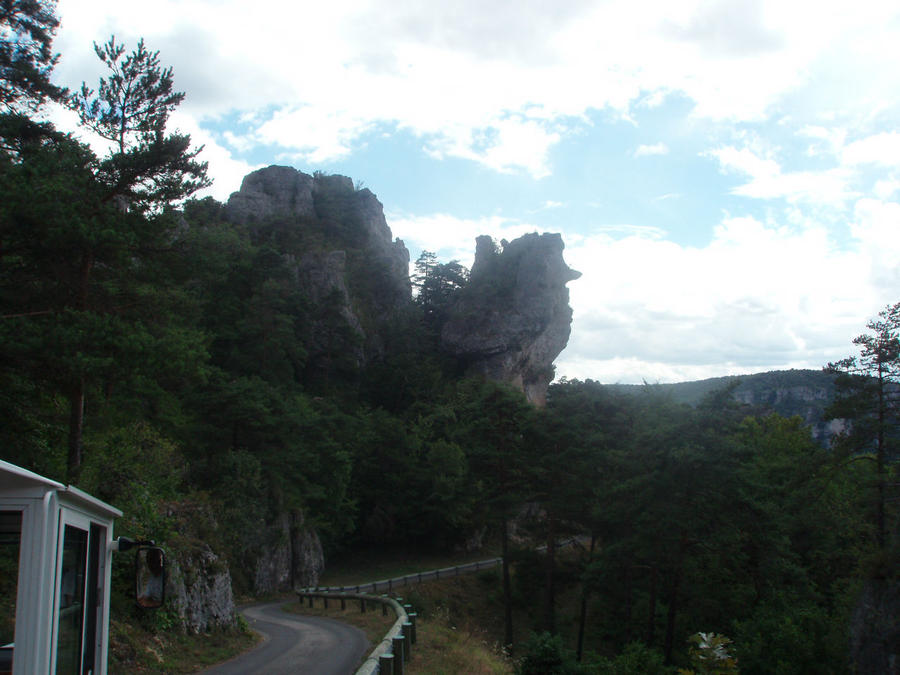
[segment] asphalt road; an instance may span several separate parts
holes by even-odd
[[[282,610],[283,602],[244,607],[241,612],[252,629],[263,635],[264,641],[251,651],[210,669],[202,671],[203,675],[348,675],[354,673],[368,649],[368,643],[364,634],[360,629],[334,620],[288,613]]]

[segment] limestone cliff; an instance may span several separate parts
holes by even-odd
[[[232,222],[244,224],[258,232],[275,232],[284,259],[292,267],[298,284],[310,301],[312,317],[310,363],[326,370],[337,352],[358,367],[380,351],[379,323],[390,320],[393,313],[410,302],[409,253],[401,239],[393,240],[379,201],[368,189],[357,190],[349,177],[319,174],[311,176],[290,167],[271,166],[251,173],[243,179],[240,190],[231,195],[225,207],[225,217]]]
[[[544,406],[547,388],[553,377],[553,361],[567,344],[571,328],[572,315],[566,283],[581,277],[580,273],[569,268],[562,257],[564,246],[561,235],[532,233],[497,247],[488,235],[476,239],[476,254],[469,281],[451,309],[441,334],[443,349],[462,361],[468,373],[478,373],[495,380],[508,383],[522,390],[531,403]]]
[[[230,571],[226,563],[205,544],[197,543],[189,550],[183,551],[169,559],[167,578],[167,604],[178,616],[185,630],[192,633],[203,633],[218,628],[234,627],[236,616]]]
[[[260,547],[261,552],[256,561],[253,578],[253,593],[261,595],[290,590],[297,587],[316,586],[324,567],[324,558],[322,546],[316,531],[307,525],[301,511],[281,514],[270,527],[263,529],[263,535],[270,540],[268,544]]]

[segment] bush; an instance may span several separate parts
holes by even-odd
[[[528,641],[523,645],[524,655],[517,664],[516,669],[517,675],[577,675],[586,671],[575,662],[572,652],[563,646],[562,638],[558,635],[552,635],[547,632],[532,634]]]
[[[615,658],[605,659],[598,663],[598,667],[596,671],[600,675],[664,675],[670,671],[664,664],[664,659],[662,654],[639,642],[632,642],[625,647],[624,651]]]

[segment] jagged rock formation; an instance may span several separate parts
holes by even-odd
[[[511,384],[524,392],[529,401],[540,406],[544,405],[548,386],[553,377],[553,361],[567,344],[571,328],[572,315],[566,283],[580,277],[581,273],[568,268],[562,256],[564,245],[560,234],[533,234],[502,244],[502,250],[497,248],[489,236],[479,236],[476,241],[476,254],[469,281],[451,310],[441,334],[443,348],[464,363],[467,371]]]
[[[234,627],[236,618],[230,571],[226,563],[205,544],[200,544],[188,551],[181,551],[179,555],[168,560],[166,589],[168,606],[180,617],[184,630],[194,633],[207,632],[216,628]]]
[[[349,177],[318,174],[310,176],[290,167],[272,166],[252,172],[243,179],[241,189],[230,196],[224,211],[227,220],[259,229],[277,228],[288,233],[298,249],[282,253],[292,267],[298,283],[313,305],[311,362],[323,359],[326,369],[331,355],[337,352],[359,366],[382,349],[377,326],[410,301],[409,253],[401,239],[393,240],[379,201],[369,189],[356,190]]]
[[[353,303],[346,281],[346,253],[340,249],[328,252],[311,252],[304,255],[294,266],[297,282],[303,288],[315,307],[324,308],[311,323],[311,353],[321,355],[327,354],[334,345],[343,345],[344,358],[349,358],[357,369],[364,363],[366,356],[364,348],[366,337],[359,318],[353,309]]]
[[[243,180],[240,190],[231,195],[225,207],[226,218],[233,222],[260,222],[275,217],[308,217],[314,214],[313,186],[314,182],[313,177],[286,166],[271,166],[250,173]]]
[[[259,595],[288,590],[298,587],[316,586],[324,567],[324,557],[321,543],[316,531],[307,526],[302,513],[294,512],[290,514],[284,513],[278,518],[267,534],[272,543],[262,548],[262,554],[257,558],[253,584],[253,591]]]

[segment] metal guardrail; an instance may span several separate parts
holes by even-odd
[[[441,579],[481,570],[489,569],[502,563],[501,557],[466,564],[410,574],[392,578],[354,585],[307,588],[299,590],[298,593],[314,592],[319,593],[393,593],[396,588],[406,587],[411,583],[419,583],[425,581]]]
[[[408,605],[404,606],[384,593],[391,594],[398,588],[414,583],[458,576],[462,574],[494,568],[502,563],[502,556],[471,563],[410,574],[362,584],[344,586],[310,587],[295,590],[301,601],[307,599],[311,608],[315,598],[322,598],[327,609],[329,599],[340,600],[344,610],[347,599],[359,601],[361,611],[366,612],[366,603],[380,603],[385,611],[388,606],[395,612],[397,619],[380,643],[369,655],[354,675],[403,675],[403,662],[408,660],[411,646],[416,640],[415,624],[416,614],[407,610]],[[557,543],[557,549],[580,544],[578,537]],[[543,551],[548,547],[543,545],[534,550]],[[375,596],[380,591],[384,594]]]

